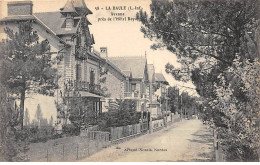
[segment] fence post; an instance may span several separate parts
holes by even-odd
[[[63,162],[65,157],[64,156],[64,143],[63,146]]]
[[[94,140],[95,142],[96,151],[98,151],[98,137],[96,133],[96,139]]]
[[[76,150],[77,158],[76,158],[78,161],[78,142],[77,144]]]
[[[47,156],[46,154],[47,161],[48,163],[48,148],[47,150]]]
[[[90,144],[89,146],[90,140],[89,138],[88,140],[87,148],[88,154],[89,157],[89,150]]]

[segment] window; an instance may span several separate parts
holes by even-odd
[[[164,87],[163,86],[161,90],[163,95],[164,93],[165,95],[165,91],[166,92]]]
[[[81,65],[80,64],[76,64],[76,80],[79,81],[81,80]]]
[[[131,84],[131,90],[134,92],[136,89],[136,84]]]
[[[90,68],[90,85],[94,85],[95,83],[95,70],[92,68]]]
[[[125,81],[125,92],[129,92],[129,82],[127,81]]]

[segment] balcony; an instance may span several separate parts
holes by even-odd
[[[132,92],[124,92],[124,97],[127,98],[131,98],[132,96]]]
[[[165,92],[161,92],[161,96],[166,96],[168,94]]]
[[[124,97],[130,99],[142,99],[146,98],[146,94],[145,93],[141,93],[141,94],[138,92],[124,92]]]
[[[96,84],[90,84],[89,82],[83,81],[74,81],[74,83],[70,82],[67,84],[69,85],[65,85],[67,86],[66,89],[70,91],[70,90],[79,91],[84,91],[100,95],[101,93],[101,86]]]
[[[146,99],[144,98],[148,98],[145,96],[148,96],[144,93],[142,93],[141,96],[141,98]]]

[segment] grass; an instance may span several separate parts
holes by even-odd
[[[74,136],[72,137],[65,137],[48,141],[44,143],[34,143],[30,144],[30,150],[28,151],[28,155],[29,161],[45,162],[48,161],[73,161],[82,159],[97,152],[102,149],[108,147],[110,144],[110,142],[106,142],[101,140],[91,140],[85,137]]]

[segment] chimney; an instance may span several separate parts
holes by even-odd
[[[8,8],[8,16],[19,15],[32,15],[33,11],[33,5],[32,1],[16,1],[12,2],[8,2],[7,6]]]
[[[100,47],[100,56],[105,59],[107,60],[108,58],[107,47]]]

